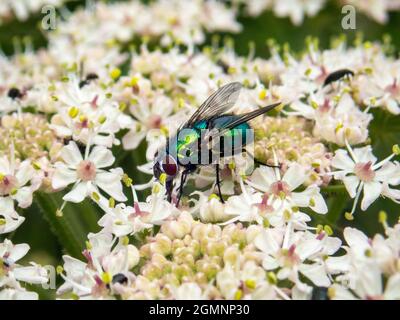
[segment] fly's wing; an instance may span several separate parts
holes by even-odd
[[[190,118],[182,127],[192,127],[194,123],[200,120],[209,119],[217,115],[221,115],[226,112],[233,107],[237,100],[239,96],[242,85],[238,82],[235,82],[225,85],[220,88],[209,97],[195,112]]]
[[[243,123],[247,122],[271,110],[281,104],[280,102],[267,106],[261,108],[253,111],[246,114],[241,115],[236,119],[225,126],[223,131],[230,130],[238,126]]]
[[[231,121],[226,123],[223,128],[211,129],[205,139],[212,141],[212,145],[219,143],[219,139],[224,135],[230,130],[261,115],[273,109],[281,104],[280,102],[274,104],[266,106],[248,113],[239,116]]]

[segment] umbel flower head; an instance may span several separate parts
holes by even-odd
[[[37,161],[42,158],[52,161],[56,159],[59,151],[63,145],[61,140],[57,138],[56,134],[50,128],[46,117],[38,114],[28,113],[19,114],[15,113],[10,115],[4,115],[1,119],[0,134],[3,138],[0,142],[0,152],[10,155],[10,145],[14,144],[14,156],[21,161],[27,159],[31,161]]]
[[[258,160],[264,163],[271,165],[275,165],[274,151],[276,156],[283,168],[287,168],[291,163],[298,163],[302,165],[310,171],[308,183],[312,183],[325,184],[329,182],[329,175],[325,174],[329,172],[331,155],[327,150],[323,143],[317,138],[313,136],[311,131],[312,125],[303,118],[293,116],[288,118],[278,117],[266,117],[262,119],[258,119],[254,121],[256,130],[255,155]]]

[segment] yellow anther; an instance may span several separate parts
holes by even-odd
[[[125,236],[121,238],[121,241],[122,245],[127,246],[129,243],[129,237],[127,236]]]
[[[234,296],[234,300],[241,300],[242,296],[243,298],[243,294],[242,289],[241,291],[240,289],[236,291]]]
[[[166,173],[162,173],[159,178],[160,183],[163,185],[165,185],[166,179],[167,179],[167,175]]]
[[[355,220],[354,219],[354,217],[352,213],[348,212],[345,213],[345,218],[349,221]]]
[[[112,279],[112,275],[108,272],[103,272],[101,276],[102,281],[106,284],[107,284],[111,283]]]
[[[392,152],[396,155],[400,155],[400,148],[398,144],[394,145],[392,148]]]
[[[92,195],[93,201],[94,199],[97,203],[100,199],[100,195],[96,192],[93,192]]]
[[[56,273],[58,274],[62,274],[64,270],[62,266],[60,265],[59,264],[56,268]]]
[[[382,224],[386,223],[387,219],[387,213],[385,211],[381,210],[379,213],[379,222]]]
[[[119,78],[121,74],[121,70],[118,68],[113,69],[110,73],[110,77],[114,80],[118,79]]]
[[[126,187],[131,187],[132,183],[132,180],[125,172],[122,177],[122,180]]]
[[[105,123],[106,119],[107,119],[106,116],[102,115],[101,115],[98,120],[99,123],[101,124]]]
[[[88,241],[85,242],[86,248],[87,250],[91,250],[92,248],[92,244]]]
[[[255,289],[256,287],[256,282],[253,280],[251,279],[247,279],[249,280],[245,280],[245,282],[244,282],[247,288],[248,287],[250,289]]]
[[[79,109],[76,107],[71,107],[68,112],[68,114],[71,118],[75,118],[78,114],[79,113]]]
[[[324,228],[325,233],[329,236],[333,235],[333,231],[331,227],[329,225],[325,225]]]
[[[109,202],[108,203],[110,208],[114,208],[115,206],[115,199],[111,197],[110,199],[109,197]]]
[[[278,282],[278,280],[275,273],[271,271],[272,272],[268,272],[267,275],[267,279],[270,284],[276,285]]]
[[[311,101],[311,105],[313,109],[318,109],[319,108],[319,104],[315,101],[313,101],[315,100]]]
[[[266,97],[267,93],[266,89],[262,89],[259,93],[259,98],[260,100],[264,100]]]

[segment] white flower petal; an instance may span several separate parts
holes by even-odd
[[[373,181],[371,182],[364,183],[364,187],[363,190],[364,194],[363,199],[361,203],[361,209],[365,211],[380,195],[382,191],[382,186],[381,182]]]
[[[318,264],[316,263],[311,265],[307,264],[303,264],[299,266],[299,271],[310,280],[317,286],[323,287],[327,287],[331,284],[324,267],[322,264]]]
[[[352,171],[354,167],[355,163],[354,162],[348,154],[347,150],[340,149],[336,151],[331,163],[333,167],[344,170],[348,170]]]
[[[266,229],[268,230],[264,230],[255,238],[254,243],[256,247],[264,253],[273,255],[277,253],[280,248],[280,244],[276,241],[276,236],[274,236],[272,229]]]
[[[78,179],[76,171],[70,169],[65,166],[64,164],[59,163],[55,165],[56,169],[52,177],[52,186],[55,190],[64,188],[70,184],[76,182]]]
[[[389,279],[386,285],[386,288],[384,293],[385,299],[394,300],[399,300],[400,298],[400,274],[398,273],[393,275],[389,278]]]
[[[347,191],[352,199],[353,198],[357,195],[356,194],[357,188],[360,182],[360,181],[357,176],[351,175],[352,176],[347,176],[343,178],[343,182],[345,186]]]
[[[29,180],[31,180],[34,175],[34,170],[29,161],[25,160],[20,165],[16,174],[16,177],[20,186],[24,186]]]
[[[31,188],[32,187],[22,187],[17,190],[16,194],[12,196],[18,203],[19,207],[24,208],[25,208],[29,207],[32,203],[33,197],[32,198],[33,192]]]
[[[368,237],[361,231],[355,228],[347,227],[344,230],[343,234],[346,241],[349,246],[354,250],[355,250],[360,253],[363,254],[365,253],[366,249],[370,248],[370,243],[369,245]]]
[[[74,141],[70,141],[68,145],[62,148],[60,153],[62,158],[69,167],[75,168],[83,159],[82,155],[77,145]]]
[[[96,175],[96,177],[95,182],[98,187],[103,190],[115,199],[115,200],[120,201],[126,201],[127,199],[125,195],[123,193],[123,189],[119,174],[115,173],[107,172],[101,172]]]
[[[91,152],[88,158],[89,161],[91,161],[95,164],[96,168],[103,168],[111,166],[114,163],[115,159],[110,150],[102,146],[95,146]]]
[[[291,191],[295,190],[298,187],[302,184],[303,184],[307,177],[305,172],[304,167],[296,163],[294,163],[294,164],[290,166],[288,170],[285,173],[282,179],[284,181],[289,185]]]
[[[373,155],[372,151],[372,147],[369,145],[367,146],[362,148],[358,148],[353,150],[354,153],[357,158],[357,162],[362,163],[366,163],[370,161],[371,161],[373,165],[376,162],[377,158]]]
[[[81,182],[74,186],[72,190],[65,195],[64,194],[63,200],[66,201],[70,202],[79,203],[83,201],[86,197],[86,196],[90,195],[90,191],[91,187],[90,183],[86,182]]]

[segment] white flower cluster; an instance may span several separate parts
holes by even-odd
[[[392,300],[396,300],[400,299],[400,278],[398,252],[399,248],[400,225],[398,224],[393,227],[389,227],[386,222],[385,214],[381,212],[381,220],[385,229],[385,236],[377,233],[372,239],[367,237],[362,231],[349,227],[344,230],[344,236],[347,245],[344,248],[347,254],[337,257],[331,257],[326,260],[328,268],[332,273],[337,274],[336,279],[337,283],[330,287],[328,294],[331,299],[349,300],[356,299],[379,300],[385,299]]]
[[[266,10],[271,10],[278,17],[289,17],[294,25],[300,25],[304,20],[305,16],[312,17],[318,14],[319,11],[322,10],[328,1],[324,0],[249,0],[251,1],[233,0],[237,3],[243,3],[248,14],[252,16],[257,16]],[[338,0],[338,5],[350,5],[354,6],[356,10],[361,12],[378,22],[383,24],[389,20],[389,11],[398,11],[400,8],[400,1],[396,0]]]
[[[72,0],[3,0],[0,4],[0,25],[5,21],[15,18],[21,21],[27,20],[32,13],[36,13],[41,11],[42,7],[50,5],[50,6],[57,7],[61,6],[64,3]]]
[[[203,41],[204,31],[235,29],[234,13],[219,2],[154,2],[149,8],[133,0],[127,3],[99,4],[91,11],[78,11],[49,38],[48,48],[33,52],[29,50],[10,57],[0,57],[0,89],[1,133],[6,142],[0,145],[0,233],[7,233],[15,230],[25,219],[16,213],[16,207],[26,208],[35,200],[36,192],[45,192],[49,198],[55,193],[62,193],[64,202],[52,218],[63,219],[63,211],[68,202],[81,203],[90,197],[104,214],[98,222],[100,233],[89,234],[83,261],[66,255],[57,273],[66,281],[57,292],[64,298],[103,299],[218,298],[233,299],[297,299],[312,298],[320,288],[328,288],[328,297],[395,298],[399,274],[399,224],[391,228],[385,224],[386,238],[378,234],[372,241],[355,229],[344,229],[345,246],[329,225],[315,225],[312,220],[330,213],[322,189],[343,186],[355,202],[345,218],[353,220],[362,191],[361,210],[365,210],[381,196],[400,202],[400,164],[394,158],[400,154],[399,145],[393,146],[392,154],[380,161],[373,155],[370,126],[376,112],[390,116],[400,114],[400,61],[387,53],[384,45],[361,41],[350,48],[343,40],[330,49],[320,51],[315,40],[308,41],[306,52],[300,57],[271,43],[271,57],[266,59],[238,56],[228,41],[224,48],[205,46],[202,51],[194,45]],[[234,160],[221,168],[223,200],[216,195],[215,174],[207,168],[200,168],[187,181],[198,190],[183,197],[179,207],[175,198],[177,184],[171,201],[167,201],[165,172],[157,182],[153,176],[146,185],[137,185],[122,169],[120,154],[136,155],[145,141],[147,163],[139,167],[141,171],[152,174],[154,154],[207,97],[222,85],[235,81],[241,82],[243,88],[232,112],[241,114],[277,102],[282,102],[275,114],[251,122],[256,134],[255,149],[264,162],[275,167],[260,165],[252,172],[247,172],[247,164]],[[36,283],[44,281],[43,269],[35,265],[26,269],[14,263],[27,252],[27,245],[13,246],[7,239],[0,251],[0,283],[5,297],[21,297],[17,280]],[[136,37],[142,42],[139,48],[126,48],[125,44]],[[138,192],[149,187],[151,194],[144,200]],[[378,280],[382,274],[389,280],[385,289]],[[372,281],[374,288],[367,292],[363,281]],[[158,41],[167,46],[161,49],[151,43]],[[133,203],[129,203],[127,191],[132,192]]]

